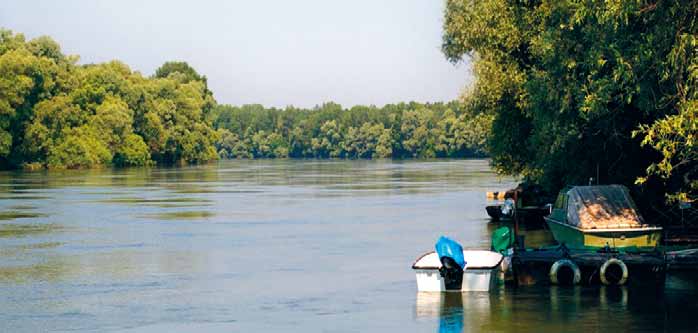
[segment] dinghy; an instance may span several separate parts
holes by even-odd
[[[496,252],[480,250],[464,250],[454,242],[457,247],[450,244],[451,253],[456,257],[462,254],[463,266],[456,265],[460,258],[453,258],[444,255],[442,251],[434,251],[426,253],[418,258],[412,266],[416,276],[418,291],[423,292],[468,291],[489,291],[492,286],[496,285],[503,256]],[[437,245],[437,250],[442,242],[443,237]],[[453,252],[454,248],[461,253]]]

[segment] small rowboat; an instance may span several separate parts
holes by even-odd
[[[442,292],[447,291],[487,291],[498,282],[498,274],[503,257],[501,254],[492,251],[476,250],[463,250],[463,256],[466,262],[463,272],[462,284],[459,288],[451,289],[447,289],[444,279],[440,271],[442,264],[437,253],[433,251],[426,253],[418,258],[411,267],[416,273],[418,291]]]

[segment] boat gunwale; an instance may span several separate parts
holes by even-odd
[[[431,251],[422,255],[413,263],[411,268],[414,270],[437,270],[441,267],[429,266],[417,267],[416,265],[420,260],[429,255],[437,252],[435,251]],[[487,270],[496,269],[500,265],[504,258],[504,256],[500,254],[501,255],[499,261],[495,265],[491,266],[468,266],[467,263],[464,272],[470,270]],[[484,251],[486,250],[471,250],[474,251]],[[491,252],[493,251],[485,251],[487,252]],[[466,251],[471,251],[469,250],[463,250]]]

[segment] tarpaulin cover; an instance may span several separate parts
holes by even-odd
[[[435,249],[439,257],[440,258],[445,257],[449,257],[453,259],[461,268],[465,268],[465,260],[463,256],[463,250],[461,245],[455,241],[446,237],[441,236],[438,240],[435,246]]]
[[[649,227],[644,222],[643,218],[640,216],[627,188],[621,185],[606,185],[602,186],[577,186],[570,189],[567,193],[567,223],[582,229],[603,229],[634,228]]]
[[[510,228],[506,226],[504,226],[495,230],[492,235],[492,241],[491,239],[492,247],[493,251],[500,253],[504,252],[513,246],[514,242],[514,235]]]

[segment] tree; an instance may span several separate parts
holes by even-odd
[[[76,65],[77,57],[63,55],[58,43],[47,37],[40,37],[27,42],[22,35],[0,29],[0,168],[18,167],[24,164],[43,165],[52,168],[78,168],[107,165],[147,165],[154,159],[161,163],[202,163],[218,157],[214,145],[219,138],[211,126],[207,114],[216,103],[206,86],[205,79],[185,63],[168,63],[159,69],[155,78],[147,79],[117,60],[101,64]]]
[[[141,136],[134,134],[128,134],[124,139],[122,144],[119,147],[114,155],[113,161],[116,166],[144,166],[153,164],[148,147]]]
[[[64,92],[74,84],[70,71],[75,59],[66,57],[60,53],[60,49],[55,42],[46,37],[38,38],[27,43],[21,34],[14,34],[10,31],[0,29],[0,168],[4,168],[26,159],[22,149],[23,145],[24,131],[31,116],[34,105],[43,100]]]
[[[336,120],[330,120],[323,123],[317,136],[311,139],[311,145],[316,157],[328,158],[329,157],[339,157],[343,154],[342,143],[343,139],[342,130],[337,124]]]
[[[430,109],[423,108],[416,110],[409,110],[403,114],[401,129],[403,136],[402,146],[411,157],[430,158],[435,157],[434,145],[435,141],[434,133],[432,130],[433,126],[432,119],[433,114]]]
[[[476,106],[492,118],[492,132],[488,146],[494,166],[503,173],[524,176],[554,191],[568,184],[585,184],[591,176],[602,183],[643,184],[646,170],[651,177],[657,175],[666,181],[646,183],[634,191],[643,191],[648,201],[657,204],[663,197],[695,200],[695,120],[693,102],[696,23],[698,4],[694,1],[647,2],[643,1],[563,1],[449,0],[446,5],[442,51],[453,63],[470,56],[474,61],[476,78],[473,96]]]
[[[180,77],[176,77],[183,83],[188,83],[192,81],[197,81],[204,82],[206,81],[205,77],[198,74],[195,69],[190,66],[187,62],[181,61],[170,61],[166,62],[156,70],[154,77],[157,78],[167,78],[175,73],[179,73]]]
[[[221,158],[341,158],[432,157],[437,156],[464,157],[480,153],[483,139],[489,129],[484,117],[463,103],[399,103],[382,107],[357,105],[348,109],[330,101],[309,109],[289,107],[283,109],[269,108],[257,104],[237,106],[218,105],[207,85],[206,78],[184,61],[165,62],[151,77],[145,77],[118,60],[95,64],[77,65],[77,56],[63,54],[58,43],[44,36],[28,41],[20,34],[0,29],[0,169],[23,167],[83,168],[113,165],[120,166],[201,163]]]
[[[70,168],[68,169],[85,168],[109,165],[112,160],[112,155],[104,142],[98,138],[98,134],[92,128],[85,126],[67,130],[64,138],[56,145],[50,147],[47,162],[48,167],[57,169]]]
[[[695,143],[698,139],[698,31],[696,18],[694,15],[689,22],[692,29],[678,34],[675,44],[669,54],[669,60],[664,79],[677,85],[677,94],[666,99],[676,99],[675,112],[657,120],[653,124],[642,124],[633,135],[642,135],[643,139],[641,145],[650,146],[661,153],[661,160],[653,163],[647,168],[648,176],[658,176],[670,183],[670,188],[674,190],[667,196],[670,201],[684,201],[689,202],[698,200],[698,147]],[[640,177],[637,182],[641,184],[647,182],[647,177]]]

